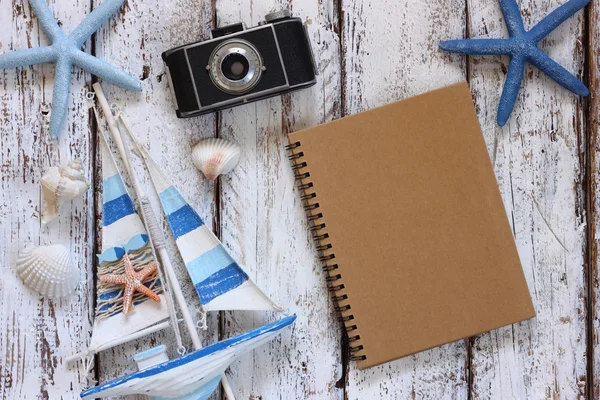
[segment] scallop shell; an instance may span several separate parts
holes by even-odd
[[[65,297],[72,293],[79,283],[79,272],[73,264],[69,249],[62,245],[58,245],[40,246],[25,250],[21,253],[17,260],[17,272],[19,276],[23,281],[25,285],[44,296],[54,298]]]
[[[41,180],[42,193],[45,204],[45,208],[42,214],[42,222],[47,223],[57,217],[60,209],[60,206],[63,202],[72,200],[78,197],[89,189],[89,183],[86,178],[80,160],[73,160],[63,167],[51,167]]]
[[[210,138],[201,141],[192,148],[192,159],[195,166],[209,179],[214,181],[219,175],[228,173],[236,167],[239,162],[241,155],[241,148],[236,144],[227,140],[218,138]]]

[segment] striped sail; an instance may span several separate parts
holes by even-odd
[[[137,394],[149,395],[154,400],[205,400],[214,392],[223,374],[232,362],[245,353],[271,340],[280,333],[282,329],[291,325],[297,316],[290,316],[281,320],[206,347],[181,357],[161,363],[132,374],[118,378],[87,390],[80,394],[83,400]]]
[[[102,238],[102,254],[99,255],[98,276],[110,273],[119,273],[123,266],[121,259],[124,247],[129,252],[128,244],[140,242],[140,237],[147,239],[146,229],[138,214],[106,143],[101,139],[103,178],[103,215]],[[161,302],[156,302],[137,292],[134,298],[134,308],[125,315],[122,311],[123,287],[98,282],[97,305],[90,349],[94,353],[96,349],[110,347],[110,343],[120,343],[124,338],[169,318],[161,282],[156,274],[143,283],[159,295]],[[150,246],[143,241],[129,256],[136,270],[155,261]],[[113,254],[112,258],[108,262],[106,254]]]
[[[220,241],[204,223],[202,219],[183,197],[179,191],[173,186],[169,182],[158,166],[146,151],[142,150],[154,185],[178,248],[188,271],[189,275],[206,310],[250,310],[283,311],[283,309],[264,294],[232,257]]]

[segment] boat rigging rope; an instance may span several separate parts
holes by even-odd
[[[159,249],[165,246],[165,239],[162,231],[158,226],[153,209],[147,196],[142,197],[138,196],[143,222],[145,223],[147,232],[149,233],[152,252],[154,259],[158,260],[156,249]],[[170,281],[166,279],[161,263],[156,263],[160,265],[157,269],[159,277],[165,289],[167,308],[172,326],[176,339],[178,353],[181,355],[185,354],[186,349],[182,341],[182,337],[178,321],[177,312],[174,305],[174,301],[172,293]],[[100,124],[100,120],[98,111],[94,104],[93,108],[94,114],[98,123],[98,130],[102,136],[106,144],[108,145],[107,137]],[[134,188],[137,189],[137,177],[133,175],[133,171],[131,171],[131,178],[134,184]],[[117,114],[118,119],[118,107],[111,106],[111,110]],[[138,190],[135,190],[137,196]]]

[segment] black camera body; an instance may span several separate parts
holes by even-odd
[[[317,71],[308,35],[300,18],[292,18],[288,10],[282,10],[267,15],[259,26],[248,29],[241,23],[213,29],[211,40],[184,45],[167,51],[162,54],[173,93],[179,119],[205,114],[307,87],[315,85]]]

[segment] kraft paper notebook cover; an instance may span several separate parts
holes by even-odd
[[[327,276],[348,332],[352,355],[362,369],[533,317],[535,313],[499,190],[467,84],[461,83],[289,135],[289,151]]]

